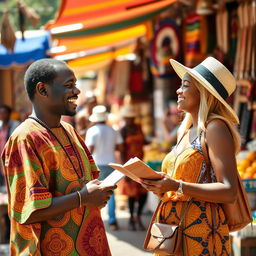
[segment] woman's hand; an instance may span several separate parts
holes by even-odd
[[[150,191],[159,196],[163,195],[165,192],[172,191],[176,191],[178,188],[179,183],[175,180],[165,173],[161,173],[162,175],[162,179],[157,180],[145,179],[141,179],[141,185],[149,191]]]

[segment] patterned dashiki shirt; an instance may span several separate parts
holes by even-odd
[[[78,173],[77,174],[65,152],[59,143],[49,131],[33,120],[27,118],[12,135],[6,145],[2,155],[4,169],[8,190],[8,205],[11,222],[10,251],[11,256],[24,255],[64,256],[69,255],[107,256],[111,255],[109,248],[103,223],[101,217],[99,208],[85,207],[77,208],[62,214],[55,218],[40,222],[28,225],[24,224],[31,214],[37,210],[49,207],[52,202],[52,198],[69,194],[81,189],[81,185],[79,181],[79,175],[89,181],[98,177],[99,172],[92,157],[83,141],[72,126],[64,122],[62,124],[75,148],[77,152],[76,155],[64,131],[61,127],[51,129],[61,142],[70,156]],[[78,155],[83,166],[83,170],[80,169],[77,157]]]

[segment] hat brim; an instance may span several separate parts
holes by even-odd
[[[134,114],[129,114],[131,115],[128,114],[126,115],[122,115],[122,117],[127,118],[135,118],[137,116]]]
[[[239,119],[236,113],[226,101],[227,100],[224,100],[214,88],[204,77],[195,70],[190,68],[186,67],[178,62],[172,59],[170,59],[170,62],[173,68],[179,77],[182,79],[186,73],[188,73],[202,85],[203,85],[205,89],[206,89],[216,98],[223,104],[230,113],[234,119],[235,124],[239,124]]]
[[[89,117],[89,121],[92,122],[102,122],[107,120],[108,119],[106,115],[106,117],[102,117],[100,118],[92,115]]]

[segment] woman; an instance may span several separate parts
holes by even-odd
[[[162,199],[156,218],[161,222],[178,224],[180,219],[184,214],[182,241],[182,249],[179,255],[230,255],[230,249],[229,230],[220,203],[232,203],[236,200],[237,190],[236,176],[237,172],[235,156],[240,147],[240,138],[235,126],[239,121],[236,114],[225,100],[236,89],[236,81],[230,72],[218,61],[212,57],[208,57],[200,64],[192,69],[186,67],[174,60],[170,61],[175,71],[182,79],[182,86],[177,90],[178,98],[178,109],[185,112],[185,117],[179,129],[177,143],[173,150],[166,156],[162,164],[163,178],[157,181],[142,180],[142,185],[156,194]],[[202,152],[201,138],[203,134],[212,167],[208,176],[205,162]],[[192,203],[188,204],[191,199]]]
[[[145,142],[144,135],[140,125],[136,124],[135,120],[136,116],[136,111],[132,105],[124,105],[121,111],[122,116],[124,120],[124,125],[120,131],[123,138],[124,144],[124,149],[121,155],[122,157],[122,161],[125,162],[131,158],[136,157],[143,159],[143,146]],[[141,217],[142,211],[147,199],[147,190],[143,188],[140,184],[126,177],[123,184],[123,194],[128,195],[128,203],[130,215],[129,224],[129,230],[136,230],[137,228],[140,230],[144,230],[145,228],[142,222]],[[137,218],[134,217],[135,203],[138,202],[137,214]]]

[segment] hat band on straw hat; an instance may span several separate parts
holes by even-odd
[[[224,100],[226,100],[228,96],[229,96],[227,91],[223,85],[207,68],[200,64],[193,68],[195,70],[202,76],[211,84]]]

